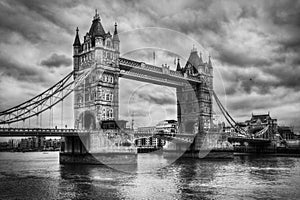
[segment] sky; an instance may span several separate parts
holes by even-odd
[[[300,130],[300,7],[300,1],[236,1],[162,0],[158,1],[146,0],[139,1],[93,0],[81,1],[61,0],[0,0],[0,110],[4,110],[28,99],[42,92],[57,82],[72,70],[72,45],[74,40],[76,27],[78,26],[81,39],[89,29],[96,9],[98,10],[105,31],[113,32],[114,23],[117,22],[120,36],[121,56],[136,59],[141,61],[153,63],[153,50],[156,54],[155,65],[167,64],[174,70],[174,58],[179,56],[183,67],[194,44],[205,60],[211,54],[214,71],[214,88],[226,108],[237,121],[243,121],[251,118],[251,113],[258,114],[265,114],[270,112],[272,118],[277,118],[279,124],[295,126],[295,130]],[[157,121],[167,118],[176,118],[176,110],[174,89],[121,79],[120,84],[120,100],[122,104],[120,111],[120,118],[130,120],[130,114],[134,110],[136,124],[142,126],[154,125]],[[73,125],[72,112],[72,96],[64,101],[65,122],[69,127]],[[55,119],[55,124],[60,124],[59,113]],[[213,109],[218,113],[216,105]],[[61,109],[57,108],[56,113]]]

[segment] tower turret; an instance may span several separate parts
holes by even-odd
[[[119,51],[119,46],[120,42],[117,29],[117,23],[115,23],[115,26],[113,38],[113,48],[118,51]]]
[[[200,64],[203,64],[202,53],[200,51],[199,55],[200,54],[199,58],[200,62]]]
[[[77,26],[76,30],[76,34],[75,39],[73,45],[73,69],[76,73],[79,69],[79,58],[80,54],[79,56],[81,45],[81,44],[79,36],[79,30]]]
[[[177,64],[176,71],[182,72],[181,71],[180,60],[181,59],[177,58]]]

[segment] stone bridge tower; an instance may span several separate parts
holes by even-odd
[[[201,83],[191,82],[185,86],[187,87],[177,88],[176,92],[177,94],[177,108],[179,128],[179,132],[183,133],[192,134],[198,134],[194,142],[191,147],[194,150],[199,150],[201,146],[203,137],[202,137],[205,130],[209,130],[212,124],[212,95],[211,93],[213,89],[213,69],[210,56],[208,62],[203,62],[201,52],[199,57],[197,50],[194,47],[191,52],[185,67],[181,69],[178,63],[177,71],[180,71],[184,76],[188,76],[197,78],[201,80]]]
[[[92,130],[99,129],[102,120],[118,120],[119,108],[118,100],[119,88],[119,70],[118,66],[119,50],[120,41],[118,35],[117,28],[117,24],[115,24],[113,36],[109,31],[105,32],[99,15],[96,10],[95,16],[92,21],[92,24],[89,30],[85,35],[82,44],[80,41],[78,28],[77,27],[75,39],[73,46],[73,65],[75,73],[74,78],[85,71],[96,65],[96,67],[84,81],[74,90],[74,107],[75,129],[81,129]]]

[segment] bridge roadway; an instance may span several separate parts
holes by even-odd
[[[272,143],[270,139],[259,138],[255,138],[241,137],[228,137],[228,142],[232,143],[237,142],[242,143],[247,142],[248,144],[259,145],[264,145]]]
[[[192,134],[184,134],[174,133],[170,134],[166,133],[158,133],[140,132],[134,132],[134,137],[135,139],[151,137],[165,140],[170,141],[177,142],[192,143],[196,135]]]
[[[36,136],[47,137],[45,136],[54,137],[73,136],[77,136],[80,134],[87,134],[91,131],[84,130],[72,129],[57,129],[37,128],[0,128],[0,137],[27,137]]]
[[[92,131],[90,130],[68,129],[60,129],[40,128],[0,128],[0,137],[30,137],[35,136],[44,137],[48,136],[49,137],[57,137],[72,136],[76,136],[88,134],[92,132],[97,132],[96,130]],[[191,143],[192,142],[195,135],[191,134],[156,134],[145,132],[126,132],[129,134],[133,134],[134,137],[138,139],[138,138],[145,137],[155,137],[168,140],[178,140]]]
[[[60,129],[38,128],[0,128],[0,137],[27,137],[36,136],[47,137],[45,136],[53,137],[76,136],[88,134],[95,131],[88,130],[70,129]],[[180,133],[174,134],[161,133],[137,132],[131,132],[127,134],[133,134],[134,138],[138,139],[145,137],[150,137],[161,138],[161,139],[178,141],[192,143],[195,136],[194,134],[184,134]],[[250,144],[263,145],[271,143],[271,139],[256,138],[234,137],[229,137],[228,140],[230,143],[237,142],[241,143],[246,142]]]

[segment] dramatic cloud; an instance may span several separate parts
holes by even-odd
[[[72,63],[72,59],[67,57],[64,55],[59,55],[55,53],[53,53],[50,57],[46,59],[41,61],[41,65],[51,68],[56,67],[66,66],[67,67],[71,65]]]
[[[30,88],[34,88],[37,82],[46,88],[71,71],[72,57],[72,44],[74,40],[75,28],[79,26],[81,39],[89,29],[94,13],[94,9],[98,9],[105,31],[113,31],[113,23],[117,21],[120,35],[122,56],[160,65],[166,63],[174,70],[174,57],[180,57],[183,67],[193,45],[196,45],[205,60],[211,55],[214,68],[214,89],[237,120],[243,120],[253,112],[262,113],[270,111],[272,115],[287,124],[293,124],[300,129],[299,110],[300,94],[300,61],[299,57],[300,43],[300,1],[285,0],[271,1],[213,1],[183,0],[177,1],[163,0],[159,2],[150,0],[139,1],[97,0],[90,0],[85,2],[69,0],[65,1],[53,0],[48,1],[30,0],[5,0],[0,2],[0,64],[1,82],[11,83],[13,88],[17,91],[22,91],[22,87],[26,87],[27,96],[21,92],[13,97],[21,102],[33,92]],[[155,118],[160,118],[158,110],[164,110],[163,118],[176,117],[175,99],[171,95],[163,94],[164,88],[146,89],[137,93],[135,106],[128,104],[128,100],[134,89],[141,85],[130,81],[121,81],[120,100],[121,107],[120,118],[130,119],[128,110],[133,109],[142,120],[136,123],[142,125]],[[0,99],[6,106],[10,101],[6,89],[1,87]],[[155,50],[156,56],[155,62],[152,55]],[[15,80],[20,80],[22,84],[18,84]],[[145,112],[145,103],[148,107]]]

